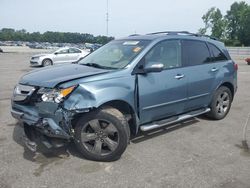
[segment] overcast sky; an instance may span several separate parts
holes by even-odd
[[[0,28],[4,28],[7,27],[17,29],[25,29],[30,32],[39,31],[39,32],[52,31],[90,33],[96,35],[106,35],[106,4],[107,0],[0,0]],[[158,31],[175,30],[187,30],[193,32],[197,32],[199,28],[203,27],[202,16],[208,9],[214,6],[219,8],[224,13],[229,9],[231,4],[237,0],[149,0],[109,0],[109,13],[110,17],[109,28],[109,35],[117,37],[121,37],[136,33],[141,33],[141,34]],[[244,0],[249,4],[250,4],[250,0]]]

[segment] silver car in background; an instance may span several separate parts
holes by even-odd
[[[46,54],[41,54],[32,56],[30,61],[30,65],[33,66],[48,66],[56,64],[65,63],[73,63],[78,61],[83,58],[87,55],[89,54],[89,52],[73,47],[63,47],[65,48],[61,48],[52,53]]]

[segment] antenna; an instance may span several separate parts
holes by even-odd
[[[106,25],[107,23],[106,28],[107,26],[106,31],[106,35],[109,36],[109,0],[107,0],[107,7],[106,20]]]

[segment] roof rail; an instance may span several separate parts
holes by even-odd
[[[129,35],[129,37],[136,36],[140,36],[140,34],[133,34]]]
[[[156,32],[147,34],[148,35],[155,35],[159,34],[174,35],[186,35],[198,37],[206,37],[214,40],[218,40],[218,38],[207,35],[198,34],[194,33],[191,33],[187,31],[164,31],[160,32]]]
[[[211,39],[219,41],[220,40],[216,37],[211,36],[207,35],[201,35],[199,36],[207,37]]]
[[[163,31],[161,32],[156,32],[147,34],[147,35],[151,35],[164,34],[171,34],[175,35],[180,34],[192,34],[187,31]]]

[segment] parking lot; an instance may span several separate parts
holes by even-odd
[[[29,68],[29,60],[34,51],[30,52],[26,51],[4,53],[0,54],[0,188],[7,187],[39,187],[43,188],[52,187],[137,187],[189,187],[250,188],[250,153],[242,149],[241,145],[243,126],[250,111],[250,67],[243,61],[243,57],[234,57],[239,66],[238,77],[238,91],[233,102],[231,111],[225,119],[220,121],[212,121],[202,117],[192,119],[188,121],[145,134],[141,134],[137,137],[133,139],[121,159],[115,162],[108,163],[88,161],[80,157],[72,143],[65,149],[59,150],[53,153],[39,154],[34,154],[24,149],[22,145],[22,130],[17,124],[10,114],[10,101],[13,88],[23,74],[33,69],[39,68]],[[250,121],[249,123],[248,140],[250,145]]]

